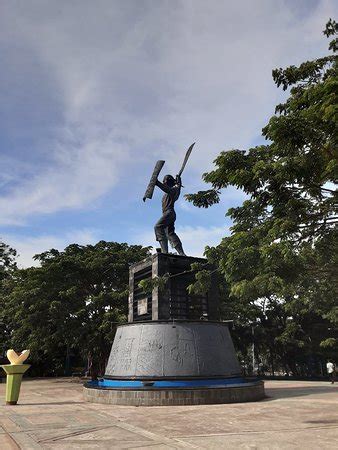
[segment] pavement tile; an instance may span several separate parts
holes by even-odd
[[[45,427],[37,429],[31,430],[29,432],[30,436],[34,439],[39,443],[50,440],[56,440],[61,439],[65,437],[79,433],[79,434],[89,432],[96,429],[95,427],[83,426],[75,426],[73,427],[62,427],[58,428],[52,427]]]
[[[117,426],[110,426],[108,427],[102,427],[101,429],[73,430],[72,431],[68,430],[68,434],[64,433],[63,435],[61,434],[57,437],[53,437],[52,439],[48,438],[40,442],[45,442],[46,444],[47,440],[52,440],[55,442],[62,439],[62,442],[73,441],[101,441],[116,441],[117,443],[120,441],[138,441],[142,440],[143,444],[150,441],[151,443],[151,439],[141,436],[137,433],[128,431]]]
[[[20,448],[11,437],[7,434],[0,433],[0,449],[3,450],[17,450]]]
[[[233,435],[228,434],[219,436],[200,436],[192,438],[183,438],[184,441],[195,445],[199,448],[212,450],[227,449],[249,449],[272,450],[297,450],[302,449],[311,450],[332,449],[337,448],[338,438],[337,428],[332,429],[307,429],[305,434],[302,430],[287,432],[278,432],[274,433],[268,432],[259,432],[245,435],[245,440],[243,434]]]
[[[22,429],[8,416],[0,416],[0,424],[2,428],[3,429],[7,432],[12,432],[19,431]]]
[[[13,432],[15,433],[10,433],[11,438],[13,439],[21,450],[41,450],[42,448],[35,440],[31,438],[31,437],[28,433],[18,432]]]
[[[140,450],[144,449],[149,450],[168,450],[178,448],[173,446],[169,446],[165,444],[155,444],[145,445],[143,441],[137,442],[121,442],[119,443],[107,441],[103,443],[99,442],[87,441],[73,441],[69,443],[57,443],[47,444],[44,448],[48,449],[59,450],[92,449],[116,450],[125,449],[136,449],[136,448]]]

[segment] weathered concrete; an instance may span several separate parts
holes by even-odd
[[[320,382],[268,381],[265,384],[267,399],[260,402],[194,406],[165,406],[148,408],[97,404],[85,402],[82,395],[82,384],[65,379],[47,379],[41,380],[23,381],[19,405],[13,406],[4,406],[5,384],[0,384],[0,450],[27,449],[112,449],[135,448],[158,449],[189,448],[222,449],[300,449],[314,450],[332,449],[338,446],[338,386]]]
[[[240,376],[241,371],[229,331],[227,322],[197,321],[193,322],[183,321],[178,322],[154,321],[139,323],[132,323],[119,326],[117,330],[106,369],[104,378],[115,377],[113,378],[143,379],[172,378],[176,379],[180,377],[193,378],[197,376],[205,378],[217,377],[222,378]]]
[[[182,405],[198,405],[247,402],[260,400],[265,397],[264,384],[261,380],[250,383],[233,385],[225,387],[199,388],[184,389],[186,388],[174,389],[108,389],[92,388],[84,386],[83,391],[85,400],[90,402],[119,405],[136,406],[159,406]]]

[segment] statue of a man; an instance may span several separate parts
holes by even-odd
[[[162,200],[162,216],[158,221],[154,227],[155,231],[156,239],[160,244],[162,253],[168,253],[168,240],[173,248],[176,250],[179,255],[185,256],[180,238],[179,238],[175,232],[175,227],[176,213],[174,207],[175,202],[177,201],[180,195],[182,185],[181,178],[178,174],[175,179],[172,175],[166,175],[162,183],[156,179],[156,184],[164,193]]]

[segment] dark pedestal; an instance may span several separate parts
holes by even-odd
[[[209,292],[191,296],[186,288],[196,280],[190,265],[196,262],[205,266],[208,262],[204,259],[165,254],[156,254],[130,267],[129,323],[118,327],[103,380],[87,383],[84,387],[84,394],[87,401],[126,405],[158,406],[163,405],[223,403],[254,401],[264,398],[264,384],[257,380],[245,380],[241,375],[241,371],[229,331],[229,321],[223,322],[219,321],[219,301],[217,288],[216,271]],[[139,285],[140,281],[164,275],[168,273],[168,280],[163,289],[156,287],[147,295]]]
[[[208,292],[197,295],[190,295],[187,289],[190,284],[194,283],[195,279],[195,272],[191,268],[192,263],[197,263],[206,268],[210,267],[207,263],[206,259],[158,253],[130,267],[130,284],[129,307],[128,322],[133,322],[153,320],[170,320],[174,319],[187,320],[219,320],[220,316],[219,311],[219,302],[216,277],[217,277],[216,271],[212,275],[212,281],[211,286]],[[164,289],[154,288],[152,292],[147,295],[139,285],[140,281],[152,278],[161,277],[167,274],[170,276],[166,284]]]

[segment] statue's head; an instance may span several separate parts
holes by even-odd
[[[175,180],[173,176],[171,175],[165,175],[165,176],[163,180],[163,184],[165,184],[170,187],[173,187],[175,184]]]

